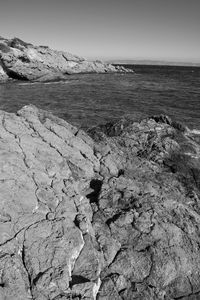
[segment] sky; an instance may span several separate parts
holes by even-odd
[[[191,62],[200,62],[200,0],[68,0],[1,0],[0,7],[0,36],[8,38],[18,37],[19,38],[36,45],[47,45],[54,49],[63,50],[91,59],[115,60],[120,59],[124,60],[137,59]]]

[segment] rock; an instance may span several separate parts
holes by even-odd
[[[92,239],[90,235],[86,234],[85,236],[84,234],[84,248],[76,261],[72,274],[72,281],[73,285],[75,280],[76,282],[76,278],[82,278],[83,282],[86,281],[95,281],[99,278],[102,265],[101,261],[101,257],[100,253],[96,244],[96,241],[92,241]]]
[[[166,116],[148,118],[141,121],[125,120],[83,132],[49,113],[32,106],[26,106],[15,114],[0,111],[0,293],[0,298],[12,300],[31,299],[37,300],[54,299],[116,299],[120,300],[133,299],[159,300],[166,299],[198,299],[200,292],[200,257],[199,250],[200,238],[200,141],[194,137],[195,133],[178,126]],[[19,48],[24,47],[22,42],[15,40],[15,46]]]
[[[10,299],[27,299],[31,289],[31,294],[34,299],[47,299],[56,297],[69,289],[69,284],[74,264],[84,245],[83,235],[79,228],[73,224],[78,211],[76,198],[82,198],[81,184],[77,189],[78,176],[81,176],[81,183],[89,187],[90,179],[94,174],[94,170],[98,170],[98,163],[92,149],[83,141],[75,135],[78,130],[60,119],[60,125],[53,121],[54,117],[33,107],[24,107],[17,115],[1,112],[1,154],[0,167],[1,171],[0,180],[1,197],[0,201],[1,213],[0,224],[1,240],[0,238],[2,263],[6,258],[19,274],[8,280],[5,274],[7,264],[3,264],[1,270],[2,277],[1,294]],[[88,150],[88,160],[81,154]],[[19,267],[15,267],[14,260],[18,260]],[[9,245],[9,252],[6,246]]]
[[[4,70],[0,62],[0,82],[2,82],[8,80],[9,77],[8,76]]]
[[[37,81],[42,82],[64,80],[66,79],[66,75],[76,73],[91,73],[124,72],[133,72],[122,67],[116,67],[112,65],[97,61],[93,62],[86,61],[85,59],[67,52],[53,50],[45,46],[35,46],[29,43],[27,43],[17,38],[7,40],[9,39],[0,38],[0,80],[2,81],[8,77],[20,80]]]

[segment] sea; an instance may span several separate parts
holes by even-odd
[[[25,105],[32,104],[38,107],[49,111],[76,126],[84,128],[84,129],[125,117],[137,120],[148,116],[164,114],[169,116],[173,119],[186,125],[191,129],[200,130],[200,67],[165,66],[137,65],[127,65],[126,67],[133,69],[135,73],[115,74],[86,74],[70,75],[64,81],[48,83],[41,83],[17,82],[4,83],[0,85],[0,109],[9,112],[15,112]]]

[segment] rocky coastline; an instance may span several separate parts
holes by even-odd
[[[9,79],[46,82],[52,81],[65,80],[67,75],[81,73],[113,73],[120,72],[125,73],[134,71],[126,69],[122,66],[113,66],[112,64],[104,63],[100,61],[88,61],[83,58],[67,52],[59,51],[50,49],[48,46],[35,46],[29,43],[27,43],[17,38],[7,39],[0,37],[0,82],[3,82]]]
[[[0,299],[19,300],[25,299],[44,300],[68,299],[129,300],[170,300],[175,299],[192,300],[200,298],[200,141],[200,136],[191,132],[187,128],[165,116],[155,116],[139,121],[125,120],[92,128],[86,132],[76,128],[65,121],[33,106],[25,106],[15,114],[1,111],[0,116],[0,269]]]

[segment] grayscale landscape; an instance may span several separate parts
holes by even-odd
[[[1,3],[0,12],[0,261],[0,300],[200,300],[200,55],[199,22],[200,3],[196,0],[161,1],[157,0],[97,0],[46,1],[8,0]]]

